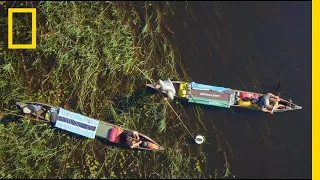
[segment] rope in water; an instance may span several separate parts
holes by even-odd
[[[172,110],[176,115],[180,121],[181,123],[190,135],[193,139],[193,136],[186,126],[183,122],[179,116],[170,104],[166,98],[165,100],[166,102]],[[154,83],[153,82],[142,70],[141,70],[136,66],[134,65],[143,75],[144,73],[144,75],[152,84],[156,84]],[[163,96],[161,93],[160,94]]]

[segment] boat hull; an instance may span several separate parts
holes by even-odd
[[[175,97],[175,98],[179,99],[186,100],[191,103],[194,103],[214,106],[228,108],[232,107],[243,108],[263,112],[259,107],[257,103],[243,102],[239,95],[242,93],[253,94],[259,98],[265,94],[260,93],[245,91],[240,90],[208,85],[199,84],[192,82],[192,83],[180,81],[172,81],[173,84],[177,92],[181,92],[181,84],[187,85],[186,92],[182,93],[177,93]],[[280,98],[279,104],[285,105],[280,109],[274,109],[273,113],[274,112],[283,112],[302,109],[302,107],[295,104],[290,101]],[[161,93],[166,94],[166,92],[161,90],[157,88],[155,84],[146,84],[147,87],[154,89]]]
[[[113,127],[117,126],[124,130],[129,131],[133,131],[107,122],[97,120],[84,116],[80,114],[69,111],[60,107],[54,106],[48,104],[35,102],[25,102],[19,101],[15,103],[21,109],[25,107],[26,105],[31,104],[40,105],[48,111],[52,108],[57,109],[59,115],[54,119],[47,119],[43,116],[40,117],[40,119],[44,119],[48,121],[55,127],[77,134],[90,138],[94,139],[94,138],[98,137],[105,140],[109,140],[107,135]],[[145,135],[139,132],[138,132],[140,139],[145,140],[154,144],[160,148],[158,149],[152,149],[141,147],[140,146],[133,149],[147,150],[155,151],[164,150],[164,147],[160,146],[157,142]],[[120,145],[127,147],[121,143],[111,142]],[[35,116],[35,113],[30,114]],[[69,126],[65,125],[69,123]]]

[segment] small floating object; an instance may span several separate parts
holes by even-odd
[[[204,141],[204,137],[200,135],[197,135],[195,139],[195,142],[198,144],[202,144]]]

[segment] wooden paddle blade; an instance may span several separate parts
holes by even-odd
[[[278,96],[280,94],[283,88],[284,84],[282,82],[281,85],[278,91]]]
[[[283,87],[283,83],[281,83],[279,82],[277,86],[274,94],[276,94],[274,95],[278,94],[282,91]]]

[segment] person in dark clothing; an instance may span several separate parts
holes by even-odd
[[[130,147],[130,148],[134,148],[139,146],[142,142],[139,137],[138,133],[135,131],[125,131],[121,133],[120,138],[120,142]]]

